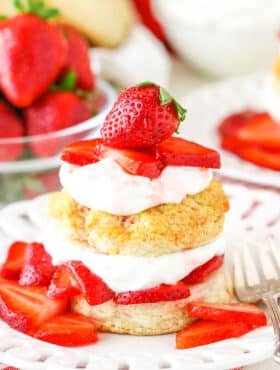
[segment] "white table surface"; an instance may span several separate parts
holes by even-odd
[[[180,98],[185,98],[188,93],[195,89],[203,86],[203,85],[218,81],[216,80],[210,79],[200,75],[186,66],[179,62],[174,60],[173,63],[169,89],[176,98],[180,101]],[[275,364],[272,359],[259,364],[252,366],[246,367],[246,370],[280,370],[280,365]]]

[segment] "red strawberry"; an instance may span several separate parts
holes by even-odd
[[[220,157],[219,153],[215,150],[208,148],[196,143],[177,137],[170,137],[170,138],[161,143],[157,145],[155,150],[157,158],[161,160],[165,165],[188,166],[211,168],[220,168],[221,164],[220,161]]]
[[[200,320],[190,325],[176,334],[176,349],[185,349],[205,345],[227,339],[241,336],[252,330],[252,327],[244,323],[224,323],[212,321],[204,321]]]
[[[267,113],[260,113],[256,114],[241,127],[237,130],[233,136],[241,143],[243,147],[250,145],[258,146],[264,149],[280,151],[280,124],[273,120],[271,116]]]
[[[253,163],[262,167],[268,168],[273,170],[280,171],[280,152],[270,152],[267,150],[258,147],[246,145],[242,146],[241,142],[237,142],[234,138],[228,137],[230,138],[225,138],[222,142],[222,146],[223,148],[231,151],[243,159]]]
[[[19,117],[10,107],[0,100],[0,140],[5,139],[17,139],[15,138],[21,139],[24,135],[24,128],[23,123]],[[21,154],[23,150],[23,144],[19,139],[19,143],[10,143],[4,144],[6,143],[1,142],[0,147],[0,161],[12,161],[17,159]]]
[[[201,319],[214,321],[234,323],[244,323],[252,327],[266,326],[267,322],[266,316],[262,310],[256,306],[252,304],[239,303],[225,304],[216,304],[196,302],[191,302],[187,304],[187,309],[190,316]]]
[[[220,124],[218,128],[219,133],[223,136],[230,136],[235,133],[238,129],[242,127],[256,115],[257,113],[250,110],[247,110],[232,114],[226,117]]]
[[[23,266],[26,250],[28,243],[20,241],[16,241],[10,246],[6,260],[3,265],[1,271],[1,276],[6,279],[13,279],[17,280],[19,277]]]
[[[45,321],[64,312],[67,305],[67,300],[63,299],[51,300],[46,295],[48,289],[41,287],[23,287],[18,285],[17,283],[1,279],[0,282],[0,316],[7,324],[13,328],[26,333],[30,333]]]
[[[35,135],[44,134],[61,130],[82,122],[90,118],[91,114],[89,110],[81,99],[72,92],[54,92],[47,94],[38,100],[32,105],[30,107],[26,108],[24,113],[27,126],[28,135]],[[57,138],[49,139],[44,142],[41,139],[39,142],[35,141],[30,143],[30,147],[34,153],[40,157],[46,157],[57,154],[67,143],[67,139],[60,137]]]
[[[190,296],[190,291],[187,285],[183,282],[179,282],[174,285],[167,285],[163,284],[159,286],[152,288],[143,290],[135,291],[130,291],[116,294],[114,298],[115,303],[118,304],[125,305],[134,304],[151,303],[169,301],[173,301],[177,300],[184,299]]]
[[[44,323],[39,328],[34,334],[33,336],[38,339],[51,343],[62,346],[72,347],[75,346],[80,346],[93,343],[97,341],[97,331],[95,323],[91,320],[81,315],[73,313],[68,313],[63,315],[55,317]]]
[[[207,279],[209,275],[218,269],[223,265],[224,261],[224,257],[225,256],[221,255],[219,256],[215,256],[211,259],[191,272],[188,276],[183,279],[183,281],[187,284],[196,284],[201,283]]]
[[[82,166],[93,163],[98,162],[101,158],[101,153],[102,139],[97,138],[97,139],[86,140],[73,143],[67,146],[63,151],[61,157],[62,160],[71,164]]]
[[[23,268],[19,280],[19,284],[23,286],[48,286],[51,280],[54,270],[52,263],[52,259],[50,255],[46,251],[43,245],[39,243],[34,242],[27,245],[24,260]]]
[[[106,145],[123,149],[138,149],[152,146],[170,137],[178,127],[180,122],[184,120],[186,111],[173,99],[165,89],[148,82],[134,87],[127,88],[120,94],[112,109],[107,116],[101,131],[101,135]]]
[[[157,178],[160,174],[164,166],[160,161],[147,152],[134,151],[124,150],[120,150],[104,146],[101,150],[101,155],[105,158],[109,157],[114,159],[126,172],[132,175],[135,175],[147,177],[151,179]]]
[[[24,14],[2,21],[0,25],[0,81],[1,89],[9,101],[18,107],[26,107],[46,91],[59,75],[65,63],[67,50],[67,44],[62,34],[56,27],[37,16],[32,14]]]
[[[89,48],[87,41],[77,30],[69,25],[62,24],[58,27],[63,33],[67,41],[68,47],[68,52],[64,73],[70,70],[74,71],[76,76],[76,86],[84,90],[90,91],[94,89],[95,81],[93,73],[90,67]]]
[[[126,150],[119,150],[102,145],[102,139],[93,139],[91,140],[82,141],[71,144],[65,148],[62,154],[61,159],[69,163],[82,166],[93,163],[105,158],[113,158],[128,174],[143,176],[151,178],[155,178],[159,176],[163,167],[162,163],[147,152],[132,151]]]
[[[81,294],[83,294],[90,305],[98,305],[103,303],[113,298],[114,292],[108,287],[104,281],[88,269],[82,262],[78,261],[69,261],[59,266],[59,270],[57,270],[57,274],[52,281],[48,294],[49,297],[55,298],[58,296],[63,296],[68,295],[72,296],[77,290]],[[66,286],[64,291],[63,286],[64,281]],[[67,271],[69,275],[69,280],[67,277]]]
[[[79,284],[70,272],[68,267],[63,265],[58,265],[55,269],[51,282],[48,289],[48,297],[53,298],[68,298],[72,297],[81,293],[81,289]]]
[[[155,16],[153,12],[151,1],[152,0],[134,0],[134,3],[144,25],[151,30],[156,37],[160,40],[166,43],[167,39],[164,31],[160,23],[156,17]]]

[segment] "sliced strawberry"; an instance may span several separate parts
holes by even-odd
[[[97,162],[99,160],[106,158],[112,158],[129,174],[147,177],[152,179],[159,176],[163,167],[162,163],[147,152],[132,151],[126,150],[120,150],[109,147],[102,144],[102,139],[94,139],[90,140],[82,141],[71,144],[65,148],[60,159],[72,164],[81,166]]]
[[[81,166],[94,163],[100,161],[100,148],[102,145],[102,139],[98,138],[99,139],[95,139],[80,141],[76,142],[69,145],[63,150],[61,157],[62,160],[71,164]]]
[[[1,279],[0,284],[0,316],[7,324],[13,328],[23,332],[30,333],[45,321],[64,312],[67,306],[67,300],[63,299],[52,300],[47,297],[47,289],[43,287],[23,287],[18,285],[17,283]]]
[[[176,334],[176,349],[185,349],[205,345],[227,339],[241,336],[252,330],[252,327],[244,323],[224,323],[212,321],[203,321],[201,320],[194,323],[182,330]]]
[[[135,291],[130,291],[116,294],[114,298],[115,303],[125,305],[134,304],[151,303],[169,301],[173,301],[177,300],[184,299],[190,296],[190,291],[187,285],[183,282],[179,282],[175,285],[167,285],[163,284],[159,286],[152,288],[143,290]]]
[[[81,293],[79,285],[76,280],[70,272],[68,267],[63,265],[56,266],[56,268],[49,287],[47,295],[51,298],[68,298],[72,297]]]
[[[234,136],[238,140],[242,141],[243,146],[251,145],[258,146],[264,149],[280,151],[280,124],[273,120],[271,116],[267,113],[260,113],[255,115],[241,127],[236,131]]]
[[[161,171],[164,167],[161,161],[155,158],[147,152],[142,152],[126,150],[120,150],[104,146],[102,152],[103,157],[105,158],[107,157],[112,158],[128,173],[132,175],[142,176],[147,177],[151,179],[156,178],[160,175]]]
[[[61,346],[65,346],[69,347],[74,346],[80,346],[93,343],[97,341],[97,331],[95,323],[91,320],[81,315],[72,313],[68,313],[63,315],[55,317],[44,323],[38,329],[33,336],[38,339]]]
[[[194,270],[187,276],[182,280],[187,284],[196,284],[201,283],[207,279],[209,275],[218,269],[223,265],[224,261],[224,257],[225,256],[221,255],[219,256],[215,256],[204,264],[200,266]]]
[[[34,242],[27,245],[25,255],[23,267],[19,280],[19,284],[23,286],[48,286],[51,280],[52,276],[54,272],[54,268],[52,264],[52,259],[50,255],[46,251],[43,244]]]
[[[49,297],[66,296],[71,296],[75,294],[78,290],[80,294],[83,294],[90,305],[98,305],[103,303],[113,298],[115,293],[108,287],[104,281],[88,269],[82,262],[78,261],[70,261],[58,266],[63,269],[60,276],[56,275],[52,281],[48,295]],[[67,288],[63,289],[63,283],[65,280],[66,287]],[[67,278],[67,271],[69,275],[69,278]],[[56,286],[57,282],[59,284]]]
[[[223,148],[231,151],[238,156],[243,159],[253,163],[262,167],[263,167],[275,170],[280,171],[280,152],[270,152],[264,149],[257,147],[251,146],[242,146],[242,143],[238,146],[236,141],[230,138],[226,138],[228,139],[222,141],[222,146]]]
[[[23,267],[24,259],[25,254],[28,243],[20,241],[16,241],[10,246],[6,260],[3,265],[1,271],[1,276],[6,279],[13,279],[17,280],[18,279]]]
[[[220,124],[218,128],[219,134],[225,137],[225,136],[229,136],[233,135],[236,131],[242,127],[250,120],[251,120],[254,115],[259,114],[250,110],[247,110],[236,113],[232,114],[226,117]]]
[[[196,143],[177,137],[170,137],[170,138],[161,143],[156,146],[156,157],[166,165],[189,166],[211,168],[220,168],[221,165],[220,160],[220,154],[215,150],[208,148]]]
[[[253,327],[265,326],[267,322],[266,316],[262,310],[256,306],[252,304],[239,303],[225,304],[216,304],[196,302],[188,302],[187,309],[190,316],[206,320],[235,323],[244,323]]]

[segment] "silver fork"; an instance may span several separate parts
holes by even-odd
[[[276,338],[276,343],[274,355],[274,360],[280,364],[280,310],[279,306],[280,288],[280,244],[278,248],[273,239],[268,239],[266,243],[247,243],[242,245],[242,248],[238,247],[233,249],[233,275],[236,294],[241,301],[250,302],[255,302],[261,300],[266,304],[273,325]]]

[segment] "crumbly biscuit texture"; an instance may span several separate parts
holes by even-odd
[[[65,190],[51,195],[49,203],[49,214],[58,221],[68,236],[74,240],[85,243],[91,247],[103,253],[116,255],[157,256],[189,249],[210,243],[216,239],[222,231],[224,222],[224,215],[229,207],[228,200],[219,181],[213,180],[207,189],[195,195],[187,195],[180,204],[164,204],[130,216],[117,216],[102,211],[94,210],[79,206],[69,195]]]
[[[210,276],[207,281],[201,284],[190,286],[191,292],[191,296],[187,299],[169,302],[163,302],[148,304],[124,305],[117,305],[111,300],[100,305],[96,306],[90,306],[82,296],[73,299],[72,304],[72,309],[76,312],[92,318],[96,321],[99,330],[101,331],[124,334],[141,335],[157,335],[176,332],[187,326],[195,320],[188,316],[186,308],[187,302],[197,300],[204,302],[219,303],[230,303],[233,293],[231,281],[224,266]]]

